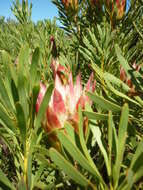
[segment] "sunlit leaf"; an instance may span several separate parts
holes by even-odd
[[[1,186],[6,190],[7,189],[16,190],[16,189],[6,176],[4,174],[0,168],[0,186]]]
[[[119,176],[121,167],[121,165],[123,158],[125,147],[126,140],[127,134],[128,119],[129,109],[127,104],[125,104],[122,109],[121,117],[119,126],[118,137],[118,141],[117,152],[115,164],[113,170],[114,171],[113,176],[115,187],[119,186],[118,185]]]
[[[96,103],[95,104],[99,105],[102,109],[114,111],[112,112],[120,112],[121,110],[120,106],[116,105],[118,104],[113,103],[108,100],[107,100],[100,96],[96,94],[90,93],[92,92],[87,92],[87,94],[92,101]]]
[[[71,165],[64,157],[53,148],[51,148],[49,152],[50,152],[50,156],[53,161],[54,161],[56,165],[62,169],[69,177],[79,184],[83,186],[87,187],[89,184],[88,180],[80,173],[79,172],[76,168]]]

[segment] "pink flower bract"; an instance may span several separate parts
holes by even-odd
[[[76,77],[76,81],[74,85],[73,80],[72,73],[69,73],[68,79],[65,85],[63,83],[60,77],[56,71],[55,72],[54,83],[54,87],[51,98],[49,104],[48,106],[47,104],[46,119],[46,127],[43,128],[45,128],[49,131],[50,131],[55,128],[62,128],[64,125],[66,121],[68,121],[72,123],[78,124],[78,110],[79,104],[84,110],[86,103],[91,104],[93,104],[92,103],[88,97],[86,96],[85,91],[92,91],[92,93],[95,89],[95,81],[93,81],[93,72],[91,75],[84,89],[83,88],[81,82],[81,78],[80,74]],[[40,105],[42,101],[46,91],[46,88],[44,84],[40,83],[40,91],[37,99],[36,108],[36,112],[40,111],[39,110]],[[76,127],[75,130],[77,130]]]

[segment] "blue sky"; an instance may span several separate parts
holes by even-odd
[[[50,1],[52,0],[29,0],[30,3],[31,1],[33,5],[32,12],[32,20],[36,22],[38,20],[47,19],[47,18],[51,19],[55,16],[58,16],[58,12],[55,5]],[[12,4],[12,0],[0,0],[0,16],[5,16],[6,18],[11,17],[9,18],[14,18],[14,16],[13,16],[11,11],[10,8]]]
[[[32,12],[32,19],[35,23],[38,20],[48,19],[47,18],[51,19],[55,16],[58,17],[58,12],[56,6],[50,1],[52,0],[29,0],[30,3],[31,1],[33,5]],[[14,18],[14,17],[11,10],[10,9],[13,0],[0,0],[0,16],[5,16],[7,18]],[[128,6],[129,0],[126,1],[128,2],[127,4]]]

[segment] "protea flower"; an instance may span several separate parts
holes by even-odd
[[[125,9],[126,4],[126,0],[116,0],[117,12],[117,19],[121,19],[123,17]]]
[[[91,0],[89,2],[90,4],[90,8],[93,8],[93,10],[96,10],[101,12],[102,6],[103,4],[99,1],[101,0]]]
[[[58,55],[57,48],[54,36],[51,36],[50,39],[52,50],[51,48],[51,53],[54,58],[56,58]]]
[[[90,0],[90,4],[94,6],[99,5],[99,0]]]
[[[115,4],[113,0],[107,0],[106,5],[111,12],[112,14],[116,13],[116,17],[117,19],[121,19],[123,17],[125,10],[126,4],[126,0],[115,0]]]
[[[135,89],[132,82],[130,78],[129,79],[123,67],[121,65],[120,70],[120,80],[121,80],[127,84],[131,89],[131,92],[134,92],[135,90]],[[139,71],[141,67],[141,65],[138,65],[135,63],[134,62],[132,66],[135,71]]]
[[[65,122],[67,121],[71,123],[77,133],[78,131],[78,126],[77,128],[78,122],[78,110],[79,104],[84,110],[86,103],[91,104],[93,104],[92,103],[86,95],[84,90],[88,91],[92,91],[93,92],[95,88],[95,81],[93,81],[93,75],[92,73],[84,89],[82,87],[80,74],[76,77],[76,81],[74,85],[73,81],[72,74],[70,73],[66,84],[64,84],[58,74],[56,73],[54,84],[54,87],[53,92],[48,106],[47,104],[46,117],[46,121],[44,124],[44,128],[49,132],[56,128],[60,128],[64,127]],[[36,112],[38,112],[41,103],[43,98],[46,91],[46,86],[41,83],[40,86],[40,90],[37,101],[36,106]]]
[[[77,10],[78,6],[78,0],[62,0],[62,2],[66,9],[68,9]]]
[[[70,69],[60,64],[59,64],[58,60],[58,56],[56,44],[55,39],[52,35],[50,38],[52,49],[52,55],[53,57],[51,63],[51,68],[53,72],[53,74],[54,80],[57,73],[62,80],[64,82],[67,76],[68,74],[69,76],[70,70]]]
[[[51,66],[53,73],[54,80],[57,74],[58,75],[60,79],[61,79],[64,84],[65,84],[68,78],[70,73],[70,69],[60,64],[59,63],[58,59],[54,59],[53,57],[51,64]]]

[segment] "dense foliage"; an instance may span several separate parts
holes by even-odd
[[[61,27],[56,26],[56,20],[46,20],[35,23],[31,21],[32,5],[26,0],[15,0],[11,8],[16,20],[0,18],[0,189],[24,190],[49,189],[92,189],[102,190],[106,189],[115,190],[143,189],[143,67],[143,0],[138,0],[63,0],[52,0],[58,9]]]

